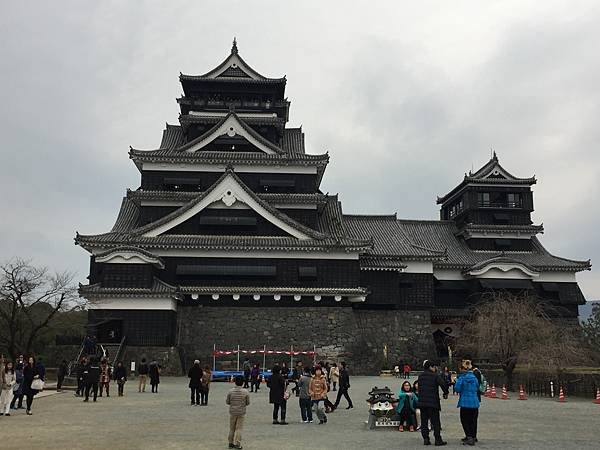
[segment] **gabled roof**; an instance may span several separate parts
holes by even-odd
[[[79,284],[79,295],[89,299],[94,299],[108,297],[162,297],[174,295],[177,290],[177,288],[155,277],[154,276],[152,286],[147,288],[143,288],[103,287],[101,283],[97,283],[92,285],[85,285]]]
[[[465,174],[463,181],[456,187],[446,195],[437,198],[437,203],[440,204],[444,203],[460,191],[466,186],[472,184],[510,185],[522,185],[531,186],[537,182],[535,176],[527,178],[520,178],[513,175],[501,166],[498,157],[494,151],[492,158],[483,166],[478,171]]]
[[[260,82],[265,83],[286,83],[285,76],[281,78],[269,78],[262,75],[256,71],[245,62],[239,54],[236,40],[234,39],[230,55],[219,65],[212,70],[202,75],[188,75],[180,74],[180,80],[183,81],[211,80],[228,81]]]
[[[299,239],[324,239],[324,235],[292,219],[288,216],[261,199],[241,181],[233,171],[228,169],[208,190],[200,194],[193,200],[169,214],[156,221],[136,229],[131,232],[149,237],[154,237],[161,234],[188,219],[216,201],[223,201],[228,207],[237,201],[245,203],[268,220],[280,228]]]
[[[151,264],[160,269],[164,269],[164,263],[161,258],[146,250],[135,246],[124,245],[124,246],[113,248],[104,252],[96,254],[95,261],[99,263],[113,262],[115,258],[119,258],[128,262],[135,261],[142,262],[146,264]]]

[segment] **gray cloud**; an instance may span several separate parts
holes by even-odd
[[[172,2],[103,2],[95,5],[78,2],[4,6],[0,26],[3,32],[0,125],[3,139],[0,149],[0,205],[4,213],[0,225],[0,257],[31,256],[38,262],[77,271],[82,279],[87,275],[87,253],[71,244],[75,230],[88,233],[106,231],[112,224],[125,189],[138,187],[139,174],[127,157],[127,147],[156,148],[165,121],[177,121],[178,72],[202,73],[217,65],[227,55],[232,36],[237,35],[242,56],[259,71],[272,76],[287,74],[293,125],[303,124],[310,152],[330,151],[332,159],[321,188],[340,193],[347,212],[384,213],[397,211],[401,217],[437,218],[436,196],[449,191],[469,168],[485,163],[493,146],[508,169],[520,176],[537,175],[535,220],[546,225],[543,241],[551,251],[566,257],[600,260],[600,216],[595,202],[600,190],[598,162],[600,91],[598,85],[600,32],[597,28],[600,12],[595,2],[435,2],[403,3],[344,2],[344,9],[337,4],[235,1],[226,3]],[[593,272],[580,277],[587,298],[600,298],[600,282]]]

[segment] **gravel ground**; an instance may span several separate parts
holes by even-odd
[[[0,417],[0,448],[7,449],[189,449],[227,449],[228,415],[224,398],[231,385],[227,383],[213,383],[207,407],[190,407],[186,378],[165,378],[161,381],[159,394],[138,393],[135,380],[127,383],[124,397],[100,398],[97,403],[86,403],[67,392],[36,399],[33,408],[34,416],[27,417],[22,410],[12,412],[12,417]],[[271,425],[271,407],[268,403],[268,390],[264,384],[259,393],[252,394],[243,435],[243,448],[264,450],[277,449],[324,448],[352,449],[423,448],[420,433],[403,433],[390,429],[366,430],[367,409],[365,400],[371,387],[387,385],[397,391],[401,382],[395,379],[371,377],[352,377],[351,396],[356,404],[354,409],[345,411],[346,402],[342,400],[341,408],[329,416],[327,425],[301,424],[297,399],[293,397],[288,403],[288,426]],[[589,400],[568,399],[564,404],[545,399],[516,400],[514,392],[510,401],[484,400],[480,414],[478,447],[486,449],[569,449],[600,448],[600,406]],[[464,448],[459,441],[463,436],[456,406],[457,397],[451,397],[442,404],[443,437],[450,443],[446,448]]]

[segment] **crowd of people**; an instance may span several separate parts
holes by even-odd
[[[43,388],[46,375],[46,370],[44,365],[41,360],[36,360],[35,356],[31,355],[25,360],[24,356],[20,354],[15,362],[6,360],[3,355],[0,358],[0,383],[1,387],[0,400],[0,415],[5,416],[11,416],[11,410],[24,409],[23,404],[24,398],[26,402],[26,415],[32,415],[32,407],[34,398]]]
[[[481,372],[473,366],[471,359],[466,358],[462,360],[460,373],[455,379],[447,366],[440,373],[438,368],[433,362],[426,360],[423,366],[423,371],[415,382],[411,385],[409,381],[404,381],[398,394],[398,402],[396,408],[400,422],[399,431],[421,431],[425,445],[431,445],[429,434],[433,430],[434,440],[434,446],[443,446],[448,443],[442,439],[440,414],[441,406],[439,394],[441,388],[444,399],[448,398],[450,386],[459,397],[457,406],[460,410],[460,419],[465,435],[462,440],[462,444],[473,446],[477,441],[477,426],[481,395],[486,389],[486,381]]]

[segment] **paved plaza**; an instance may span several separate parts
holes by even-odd
[[[164,377],[160,385],[160,394],[138,393],[135,379],[127,383],[125,397],[100,398],[97,403],[84,403],[70,391],[35,399],[32,417],[27,417],[23,410],[13,412],[12,417],[0,417],[0,446],[3,450],[14,449],[214,449],[227,448],[228,414],[224,399],[227,391],[232,385],[228,383],[212,383],[208,407],[190,407],[187,379]],[[329,415],[328,425],[301,424],[297,398],[288,401],[288,426],[271,425],[271,407],[268,403],[268,388],[263,384],[260,393],[252,395],[243,435],[243,446],[247,449],[352,449],[423,448],[420,433],[399,432],[391,429],[366,430],[367,409],[365,400],[371,387],[388,385],[397,392],[401,380],[375,377],[352,377],[351,396],[355,404],[355,409],[345,410],[346,403],[343,399],[340,409]],[[478,447],[488,449],[568,449],[599,448],[600,405],[593,404],[591,400],[570,399],[564,404],[545,399],[513,400],[484,400],[480,414]],[[458,440],[463,436],[456,406],[457,397],[451,397],[442,404],[443,437],[450,443],[446,448],[464,448]]]

